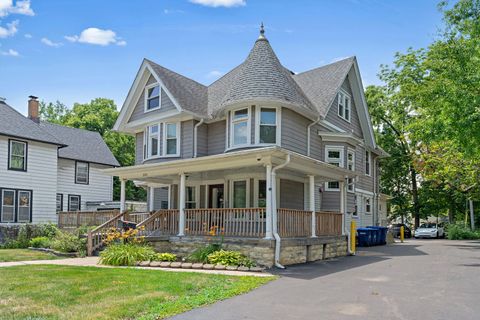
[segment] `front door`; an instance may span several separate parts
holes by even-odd
[[[208,204],[209,208],[224,208],[224,185],[222,184],[217,184],[215,185],[209,185],[208,188],[208,195],[209,193],[208,200]]]

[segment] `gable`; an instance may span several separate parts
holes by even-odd
[[[135,104],[135,106],[127,123],[141,119],[147,116],[158,115],[165,113],[169,111],[175,111],[176,108],[173,102],[167,94],[164,88],[161,86],[161,94],[160,99],[161,107],[158,109],[146,112],[145,111],[145,88],[152,84],[156,84],[157,80],[151,75],[150,75],[139,96]]]

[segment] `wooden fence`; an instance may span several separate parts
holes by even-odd
[[[58,228],[77,228],[83,226],[98,226],[106,222],[119,213],[119,210],[110,210],[106,211],[86,211],[64,212],[58,212]]]
[[[337,212],[316,212],[316,232],[317,236],[333,236],[342,234],[342,214]]]
[[[311,236],[312,212],[308,211],[292,209],[277,209],[277,220],[278,232],[281,237],[307,237]]]
[[[137,229],[139,229],[139,236],[170,235],[174,235],[178,234],[179,209],[162,209],[152,214],[146,219],[141,222],[137,225]]]

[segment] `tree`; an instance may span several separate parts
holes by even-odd
[[[67,126],[99,132],[121,166],[127,166],[134,165],[135,161],[135,142],[134,137],[120,133],[112,131],[114,125],[119,114],[113,100],[102,98],[96,98],[89,103],[81,104],[75,103],[72,109],[67,109],[64,104],[57,101],[55,104],[42,102],[40,105],[40,115],[42,120]],[[146,193],[144,189],[136,187],[132,181],[128,181],[126,185],[126,198],[130,200],[135,200],[144,201],[146,198]],[[115,176],[114,181],[114,200],[120,200],[120,181]]]

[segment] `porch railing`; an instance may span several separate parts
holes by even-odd
[[[108,231],[114,228],[119,228],[119,220],[125,220],[126,215],[128,215],[128,212],[123,212],[119,213],[104,223],[93,229],[88,232],[87,237],[87,255],[91,256],[95,250],[99,249],[103,244],[107,237]]]
[[[311,236],[312,212],[308,211],[292,209],[277,209],[277,217],[278,232],[281,237],[307,237]]]
[[[132,223],[138,224],[142,222],[151,216],[151,215],[155,213],[153,211],[151,212],[126,212],[124,219],[125,220],[129,222],[134,222]]]
[[[266,226],[265,208],[223,208],[219,209],[189,209],[185,210],[186,226],[185,235],[204,235],[221,234],[225,236],[248,237],[264,237]]]
[[[342,234],[342,214],[337,212],[316,212],[316,232],[317,236],[333,236]]]
[[[139,236],[165,235],[174,235],[178,234],[179,209],[162,209],[150,215],[148,218],[137,224],[137,229],[139,229]]]
[[[58,212],[57,216],[58,220],[58,228],[77,228],[81,226],[98,226],[106,222],[119,213],[119,210],[107,210],[105,211],[76,211]]]

